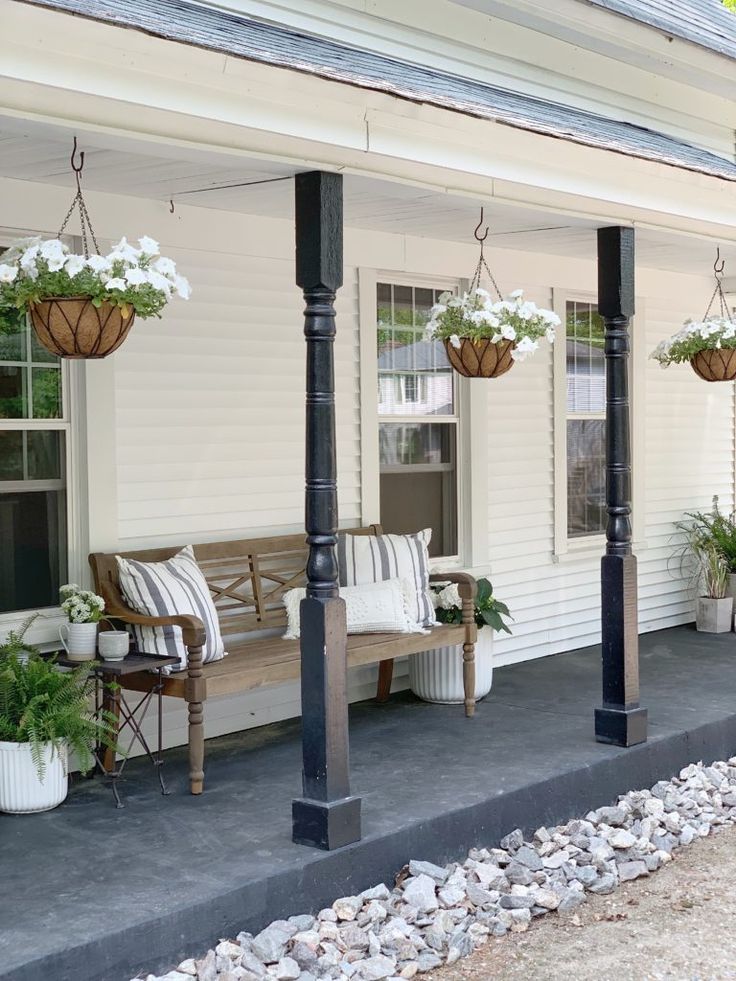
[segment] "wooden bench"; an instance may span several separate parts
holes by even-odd
[[[300,674],[300,641],[281,639],[287,621],[282,599],[284,591],[305,584],[306,547],[304,535],[289,536],[193,545],[195,555],[210,588],[228,655],[225,659],[202,665],[204,629],[201,619],[188,615],[163,618],[140,616],[126,605],[119,588],[116,553],[94,553],[89,557],[98,593],[104,597],[107,614],[130,624],[180,626],[188,653],[188,669],[167,676],[163,694],[188,701],[190,787],[193,794],[202,793],[204,776],[204,703],[208,697],[245,692],[259,687],[298,679]],[[348,665],[379,664],[378,701],[384,701],[389,696],[394,659],[442,646],[463,645],[463,668],[466,716],[474,714],[476,624],[474,619],[475,579],[466,573],[433,574],[433,582],[457,582],[463,602],[463,623],[435,626],[429,634],[382,633],[348,636]],[[183,545],[119,553],[142,562],[159,562],[173,557]],[[146,674],[124,676],[120,683],[128,690],[146,691],[151,688]],[[350,530],[354,534],[378,534],[381,528],[375,526]]]

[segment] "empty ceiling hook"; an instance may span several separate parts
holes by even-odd
[[[720,248],[721,247],[717,246],[717,253],[715,262],[713,267],[716,278],[722,277],[724,272],[725,266],[725,259],[721,259],[720,252]]]
[[[73,148],[71,156],[71,168],[77,175],[81,175],[84,165],[85,155],[84,151],[80,151],[79,156],[79,164],[77,165],[75,161],[77,154],[77,138],[76,135],[73,139]]]
[[[479,231],[484,221],[484,210],[481,206],[480,213],[480,220],[478,224],[474,230],[474,236],[478,242],[482,245],[488,237],[490,227],[486,226],[484,234],[480,236]]]

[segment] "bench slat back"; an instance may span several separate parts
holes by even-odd
[[[304,534],[277,537],[198,544],[193,546],[195,556],[210,589],[224,635],[240,634],[285,626],[287,620],[282,597],[288,589],[305,586],[307,551]],[[161,562],[173,557],[183,545],[118,553],[92,553],[89,558],[97,588],[107,580],[119,586],[117,555],[143,562]],[[380,534],[378,524],[363,528],[349,529],[352,534]]]

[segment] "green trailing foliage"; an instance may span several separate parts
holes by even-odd
[[[40,614],[34,613],[23,622],[18,630],[10,630],[5,641],[0,647],[0,664],[4,656],[13,655],[18,656],[21,660],[30,655],[38,655],[38,648],[24,641],[25,635]]]
[[[696,551],[714,550],[724,560],[728,573],[736,574],[736,515],[723,513],[719,508],[718,497],[714,495],[712,509],[707,512],[687,512],[683,521],[676,523],[677,530],[686,536],[686,548]]]
[[[51,743],[58,754],[65,748],[75,755],[82,771],[87,772],[94,764],[93,748],[98,743],[114,747],[115,719],[111,713],[103,712],[96,719],[92,710],[95,682],[90,675],[90,665],[86,663],[70,670],[60,670],[52,659],[45,659],[34,653],[25,661],[13,650],[0,653],[0,741],[30,744],[32,757],[40,779],[44,778],[45,771],[43,755],[44,744]]]

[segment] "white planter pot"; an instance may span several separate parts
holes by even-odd
[[[51,742],[44,744],[42,754],[46,764],[43,782],[39,779],[29,743],[18,743],[0,742],[0,811],[20,814],[49,810],[59,805],[67,797],[68,781],[65,750],[61,754],[54,752]]]
[[[736,574],[729,574],[728,579],[727,595],[732,599],[733,607],[733,611],[736,612]],[[731,626],[734,626],[733,621]]]
[[[94,660],[96,654],[98,623],[63,623],[59,628],[59,636],[69,659],[76,661]]]
[[[414,655],[409,658],[409,674],[411,690],[423,700],[443,704],[456,704],[464,702],[463,672],[463,652],[462,645],[439,648]],[[475,696],[476,700],[483,698],[490,692],[492,686],[493,664],[492,646],[493,642],[493,632],[488,626],[479,630],[475,653],[475,667],[476,675]]]
[[[698,631],[717,633],[728,632],[732,629],[733,601],[731,597],[719,599],[704,597],[699,597],[697,603],[696,626]]]

